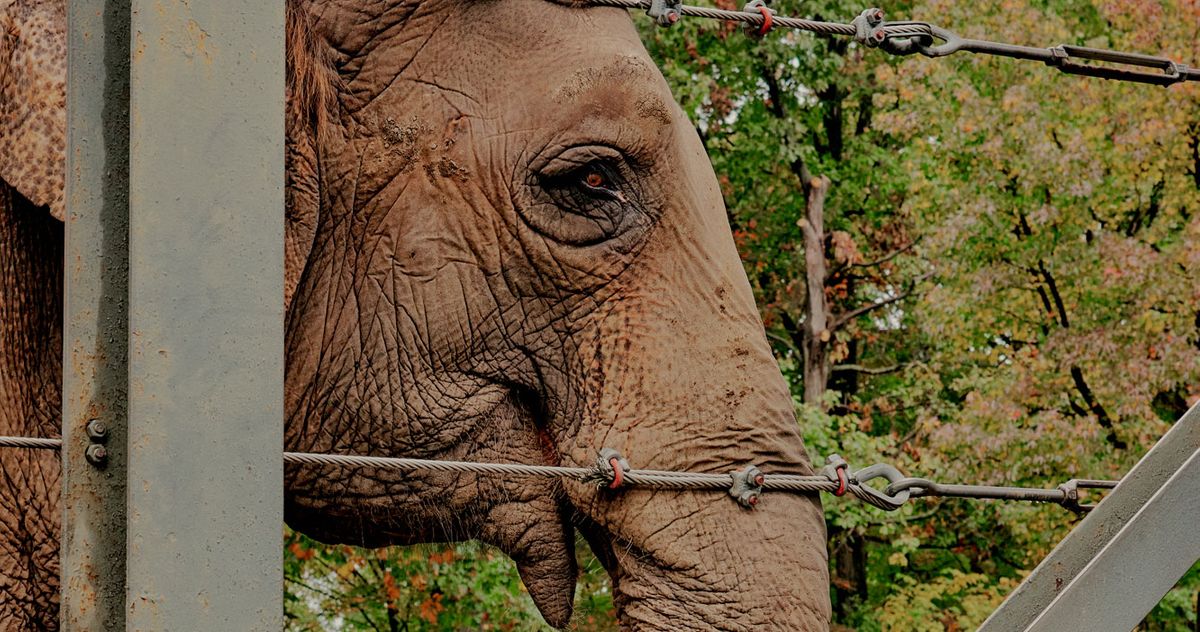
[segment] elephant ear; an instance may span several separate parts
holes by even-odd
[[[49,207],[51,213],[60,220],[64,218],[64,196],[66,121],[66,27],[65,0],[0,0],[0,178],[33,204]]]

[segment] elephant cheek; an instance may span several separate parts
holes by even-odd
[[[555,483],[538,481],[531,492],[540,494],[531,500],[501,504],[490,509],[479,538],[502,549],[515,561],[521,578],[532,599],[547,622],[557,628],[565,627],[571,619],[577,574],[577,567],[574,552],[574,532],[562,509],[554,499],[561,494]]]

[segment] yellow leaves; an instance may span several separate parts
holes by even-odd
[[[897,551],[891,554],[888,558],[888,564],[895,566],[904,567],[908,567],[908,559],[905,553]]]

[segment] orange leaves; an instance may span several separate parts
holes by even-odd
[[[400,598],[401,592],[396,583],[395,577],[389,573],[384,576],[383,582],[384,594],[386,601],[390,604],[395,604]]]
[[[438,615],[446,609],[442,604],[443,595],[440,593],[436,593],[421,603],[418,608],[420,617],[435,626],[438,622]]]
[[[448,547],[439,552],[434,552],[429,555],[429,560],[431,564],[440,565],[452,563],[455,559],[455,553],[453,548]]]
[[[296,559],[303,561],[310,560],[316,555],[316,550],[305,548],[298,540],[290,544],[288,548]]]

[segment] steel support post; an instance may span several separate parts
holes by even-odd
[[[63,529],[61,541],[61,623],[65,632],[124,629],[125,615],[125,532],[126,510],[125,445],[127,374],[128,97],[130,0],[73,0],[68,3],[68,118],[64,285],[63,466]],[[88,461],[88,450],[98,465]]]
[[[282,474],[284,138],[284,0],[132,0],[130,99],[130,171],[127,630],[280,630],[282,626]]]
[[[1200,405],[1193,406],[1087,517],[1050,553],[980,628],[980,632],[1006,632],[1032,630],[1128,630],[1134,627],[1200,556],[1200,543],[1195,525],[1200,522],[1200,506],[1195,501],[1195,491],[1200,487],[1195,456],[1200,447]]]

